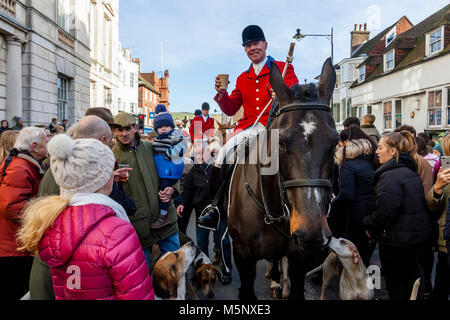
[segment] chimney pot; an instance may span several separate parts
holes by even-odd
[[[354,27],[354,31],[357,31],[357,24],[355,24]]]
[[[364,23],[364,31],[367,31],[367,23]]]

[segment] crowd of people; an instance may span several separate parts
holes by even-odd
[[[450,155],[450,133],[440,135],[437,144],[432,147],[430,137],[424,133],[417,134],[413,127],[405,125],[399,127],[392,132],[379,133],[373,125],[376,118],[372,115],[366,115],[361,126],[358,118],[350,117],[344,123],[344,129],[340,134],[340,142],[336,152],[336,174],[339,186],[335,186],[329,222],[334,236],[346,238],[355,243],[366,266],[370,264],[370,260],[378,242],[380,262],[390,300],[409,299],[413,285],[417,278],[422,278],[422,297],[440,300],[447,300],[450,293],[450,262],[447,241],[450,237],[450,217],[448,213],[447,187],[450,182],[450,168],[441,168],[441,157]],[[433,288],[432,272],[435,261],[434,252],[438,252],[434,284]]]
[[[243,106],[244,118],[239,122],[232,138],[220,149],[208,143],[214,134],[214,122],[209,115],[209,103],[204,103],[191,123],[190,133],[178,131],[165,105],[157,105],[153,136],[140,135],[134,115],[124,112],[113,116],[107,108],[90,108],[82,119],[70,128],[66,120],[60,126],[54,118],[48,126],[24,128],[22,118],[10,131],[8,121],[2,121],[0,135],[0,278],[2,299],[21,299],[28,291],[32,300],[75,299],[154,299],[150,268],[154,246],[158,246],[161,254],[178,250],[180,246],[180,232],[185,234],[192,211],[196,214],[196,238],[199,248],[209,255],[209,236],[214,233],[213,263],[220,264],[221,282],[228,285],[232,279],[231,242],[226,232],[227,218],[224,208],[220,207],[229,177],[226,156],[248,137],[266,129],[270,111],[259,117],[264,105],[271,103],[274,94],[268,90],[270,69],[275,65],[286,72],[285,82],[289,87],[299,83],[293,67],[266,55],[267,45],[262,28],[253,25],[244,29],[242,45],[252,64],[237,80],[236,87],[229,96],[219,78],[215,79],[216,101],[224,113],[232,117]],[[426,134],[404,125],[391,132],[380,134],[374,125],[376,118],[369,114],[361,121],[354,117],[346,119],[336,152],[329,224],[335,238],[342,237],[354,242],[364,263],[368,266],[378,243],[382,274],[385,278],[390,300],[408,299],[417,277],[422,279],[422,297],[448,300],[450,284],[449,259],[450,219],[448,200],[450,193],[450,169],[442,166],[444,156],[450,156],[450,134],[441,134],[436,143]],[[434,286],[432,279],[436,251],[437,258]]]
[[[31,299],[43,300],[62,299],[153,299],[153,292],[150,274],[152,249],[155,244],[159,246],[160,254],[180,249],[179,230],[185,231],[193,208],[199,216],[209,198],[206,191],[208,166],[212,157],[208,144],[200,140],[193,146],[196,162],[188,157],[186,138],[175,126],[172,116],[163,105],[158,105],[154,125],[156,135],[151,142],[141,139],[134,115],[122,112],[114,117],[107,108],[90,108],[82,119],[66,131],[58,133],[56,124],[51,132],[50,128],[54,121],[47,128],[28,127],[17,130],[6,130],[1,134],[0,199],[0,281],[5,289],[0,295],[5,299],[21,299],[29,290]],[[226,221],[220,232],[215,233],[215,263],[221,265],[223,255],[231,266],[231,245],[228,237],[222,254],[221,239],[226,228]],[[210,231],[197,229],[197,244],[207,253]],[[231,272],[223,263],[222,283],[231,283]],[[70,287],[71,267],[81,275],[79,282]],[[182,185],[185,192],[180,192],[180,181],[184,173]],[[204,181],[197,176],[203,172]],[[210,106],[203,104],[204,111]]]

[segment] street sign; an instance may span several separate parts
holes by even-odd
[[[149,112],[149,119],[154,119],[155,117],[155,113],[153,112]]]

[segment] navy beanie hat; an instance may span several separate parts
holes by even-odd
[[[202,111],[198,109],[196,110],[195,111],[194,115],[197,116],[201,116],[202,115]]]
[[[167,111],[166,107],[162,104],[158,104],[155,109],[155,113],[156,115],[154,121],[154,129],[156,130],[164,126],[169,126],[173,128],[175,128],[174,122],[171,114],[167,112]]]

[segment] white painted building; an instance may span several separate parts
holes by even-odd
[[[386,34],[384,46],[376,55],[370,55],[358,68],[361,78],[351,86],[352,107],[371,107],[373,113],[377,119],[375,125],[380,132],[391,131],[404,124],[413,126],[419,132],[425,132],[433,134],[450,129],[450,4],[443,8],[418,24],[390,37]]]
[[[130,113],[135,114],[139,113],[138,106],[138,94],[139,88],[138,84],[139,68],[139,63],[135,61],[132,57],[131,50],[126,48],[122,48],[119,42],[118,74],[119,81],[118,92],[118,102],[117,100],[118,111],[122,111]]]
[[[91,107],[104,107],[109,108],[115,115],[118,111],[118,89],[119,77],[118,73],[119,49],[119,0],[104,0],[100,1],[94,0],[90,0],[90,9],[91,13],[90,20],[91,66],[90,79]]]
[[[74,0],[0,0],[0,119],[7,119],[12,127],[15,123],[11,120],[16,116],[23,117],[26,126],[33,125],[48,125],[53,117],[57,117],[60,122],[66,117],[72,124],[82,117],[89,106],[89,70],[90,66],[89,19],[89,0]]]
[[[358,73],[357,66],[364,61],[364,57],[357,57],[355,58],[348,58],[344,59],[335,66],[336,72],[336,87],[333,94],[333,117],[336,123],[336,127],[339,131],[343,129],[343,121],[349,116],[358,112],[352,109],[351,91],[349,88],[358,78]],[[360,115],[367,111],[362,108],[358,111]]]

